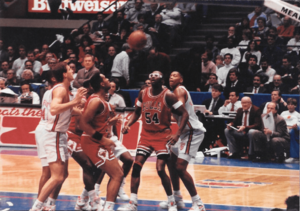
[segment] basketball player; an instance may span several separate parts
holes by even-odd
[[[47,161],[49,165],[51,176],[49,180],[45,184],[41,190],[38,198],[33,205],[31,211],[41,211],[43,207],[43,204],[52,191],[56,190],[62,185],[68,174],[67,170],[68,166],[67,139],[66,131],[68,130],[69,122],[71,116],[72,108],[81,102],[81,98],[86,94],[86,89],[82,88],[78,89],[76,97],[71,102],[69,99],[69,89],[70,83],[73,79],[73,73],[71,68],[66,63],[60,62],[55,65],[51,71],[57,83],[51,90],[45,102],[51,107],[48,112],[43,114],[47,120],[46,127],[47,132],[43,132],[45,151],[47,155]]]
[[[178,142],[171,148],[171,160],[168,164],[171,180],[173,185],[174,195],[176,202],[178,207],[183,208],[184,204],[182,200],[179,183],[179,178],[180,178],[190,194],[193,204],[190,210],[201,211],[205,211],[204,205],[199,196],[195,187],[193,179],[187,171],[187,167],[191,158],[195,157],[198,149],[203,140],[206,130],[203,125],[198,119],[197,115],[195,113],[192,100],[190,95],[186,88],[180,84],[184,83],[183,82],[183,77],[179,72],[175,71],[170,74],[169,84],[175,95],[183,104],[189,115],[189,119],[180,137]],[[173,115],[179,125],[182,121],[181,117],[175,114]],[[161,202],[159,207],[167,208],[167,202]]]
[[[170,179],[169,178],[165,171],[165,165],[170,155],[168,143],[176,143],[180,135],[183,131],[188,120],[188,114],[181,103],[167,88],[163,88],[163,75],[160,71],[155,71],[149,75],[151,81],[152,87],[147,87],[140,91],[136,105],[135,111],[126,125],[121,131],[125,134],[130,130],[130,126],[134,124],[139,118],[142,113],[143,130],[142,128],[141,137],[137,149],[135,161],[132,172],[131,185],[131,195],[129,203],[124,206],[119,208],[118,210],[135,211],[137,210],[137,194],[140,181],[140,173],[144,163],[154,150],[157,156],[156,166],[158,175],[161,179],[162,184],[168,197],[168,207],[169,211],[176,211],[177,209],[171,187]],[[181,123],[176,134],[172,134],[170,129],[171,121],[171,111],[181,117]]]
[[[95,166],[105,172],[110,178],[107,187],[107,192],[106,201],[103,210],[106,211],[112,211],[114,207],[115,202],[123,177],[123,171],[113,153],[112,148],[117,147],[113,140],[109,139],[111,135],[109,121],[112,111],[110,105],[105,100],[105,96],[110,87],[110,81],[102,74],[94,74],[84,85],[85,87],[88,82],[95,92],[88,99],[86,103],[80,123],[80,128],[84,131],[81,138],[81,143],[83,151],[89,158]]]

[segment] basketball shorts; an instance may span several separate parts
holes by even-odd
[[[100,146],[100,144],[94,141],[93,141],[91,137],[85,134],[84,133],[81,137],[81,144],[83,152],[87,155],[94,165],[98,168],[102,166],[107,160],[111,160],[115,159],[115,156],[112,150],[111,149],[107,150],[104,148]]]
[[[68,137],[67,133],[63,132],[51,132],[47,131],[43,134],[44,140],[44,146],[47,157],[48,164],[49,163],[54,162],[60,159],[61,159],[63,163],[69,159],[67,143]]]
[[[37,149],[38,156],[41,160],[42,167],[46,166],[50,166],[49,165],[47,161],[47,155],[45,151],[44,144],[44,139],[45,141],[44,134],[48,132],[45,128],[45,125],[41,125],[39,124],[36,129],[35,132],[35,137]]]
[[[180,158],[189,162],[190,160],[196,156],[198,149],[202,142],[204,138],[204,132],[203,132],[199,130],[191,130],[182,134],[179,139],[175,145],[171,147],[171,151],[179,158]]]
[[[67,132],[68,136],[68,152],[70,157],[72,156],[73,152],[80,152],[82,151],[81,140],[81,136],[80,136],[69,131]]]
[[[113,140],[116,145],[116,148],[115,146],[113,150],[112,150],[116,158],[117,157],[119,160],[120,158],[120,157],[123,153],[128,152],[127,148],[119,141],[117,136],[113,136],[109,139]]]
[[[137,156],[139,154],[148,157],[152,154],[154,150],[157,156],[162,155],[169,155],[170,153],[169,145],[168,144],[168,140],[167,136],[172,134],[171,133],[173,132],[169,129],[168,129],[161,132],[147,132],[144,130],[142,131],[140,140],[137,147],[137,153],[136,151]]]

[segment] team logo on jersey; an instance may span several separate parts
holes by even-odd
[[[100,148],[98,152],[98,156],[103,159],[107,158],[108,157],[108,153],[107,150],[106,150],[102,148]]]
[[[185,145],[185,143],[183,141],[180,145],[180,150],[183,150]]]
[[[255,186],[262,186],[271,185],[272,183],[255,182],[247,181],[241,181],[223,180],[216,180],[208,179],[206,180],[201,180],[196,182],[196,187],[209,188],[247,188]]]

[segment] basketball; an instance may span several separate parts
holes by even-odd
[[[146,44],[147,43],[147,39],[145,34],[143,34],[145,33],[139,30],[132,32],[128,38],[128,40],[127,41],[130,47],[135,50],[142,50]]]

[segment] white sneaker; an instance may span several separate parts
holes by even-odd
[[[78,196],[75,207],[75,210],[83,210],[81,211],[86,210],[91,210],[91,208],[88,202],[89,201],[88,198],[89,200],[88,196],[84,198],[82,198],[79,196]]]
[[[137,211],[137,204],[133,203],[135,202],[129,201],[130,202],[122,206],[121,206],[116,210],[118,211]]]
[[[102,211],[103,207],[100,202],[101,198],[100,200],[100,197],[95,198],[93,201],[90,201],[91,210],[94,211]]]
[[[298,163],[299,161],[299,159],[293,158],[291,157],[287,159],[286,158],[285,163]]]
[[[202,201],[199,202],[194,204],[193,205],[189,210],[190,211],[206,211],[204,204],[203,205]]]
[[[174,201],[169,203],[168,204],[168,211],[177,211],[177,209],[176,202]]]
[[[181,209],[185,207],[185,203],[183,201],[182,196],[173,196],[175,197],[175,201],[178,209]],[[163,201],[159,203],[160,208],[164,209],[168,209],[168,201]]]
[[[118,192],[118,196],[119,196],[121,200],[127,201],[131,200],[130,199],[126,193],[125,192],[123,188],[125,184],[125,180],[123,178],[123,180],[120,187]]]
[[[51,205],[53,206],[47,205],[49,206],[44,206],[43,211],[55,211],[56,209],[56,205]]]

